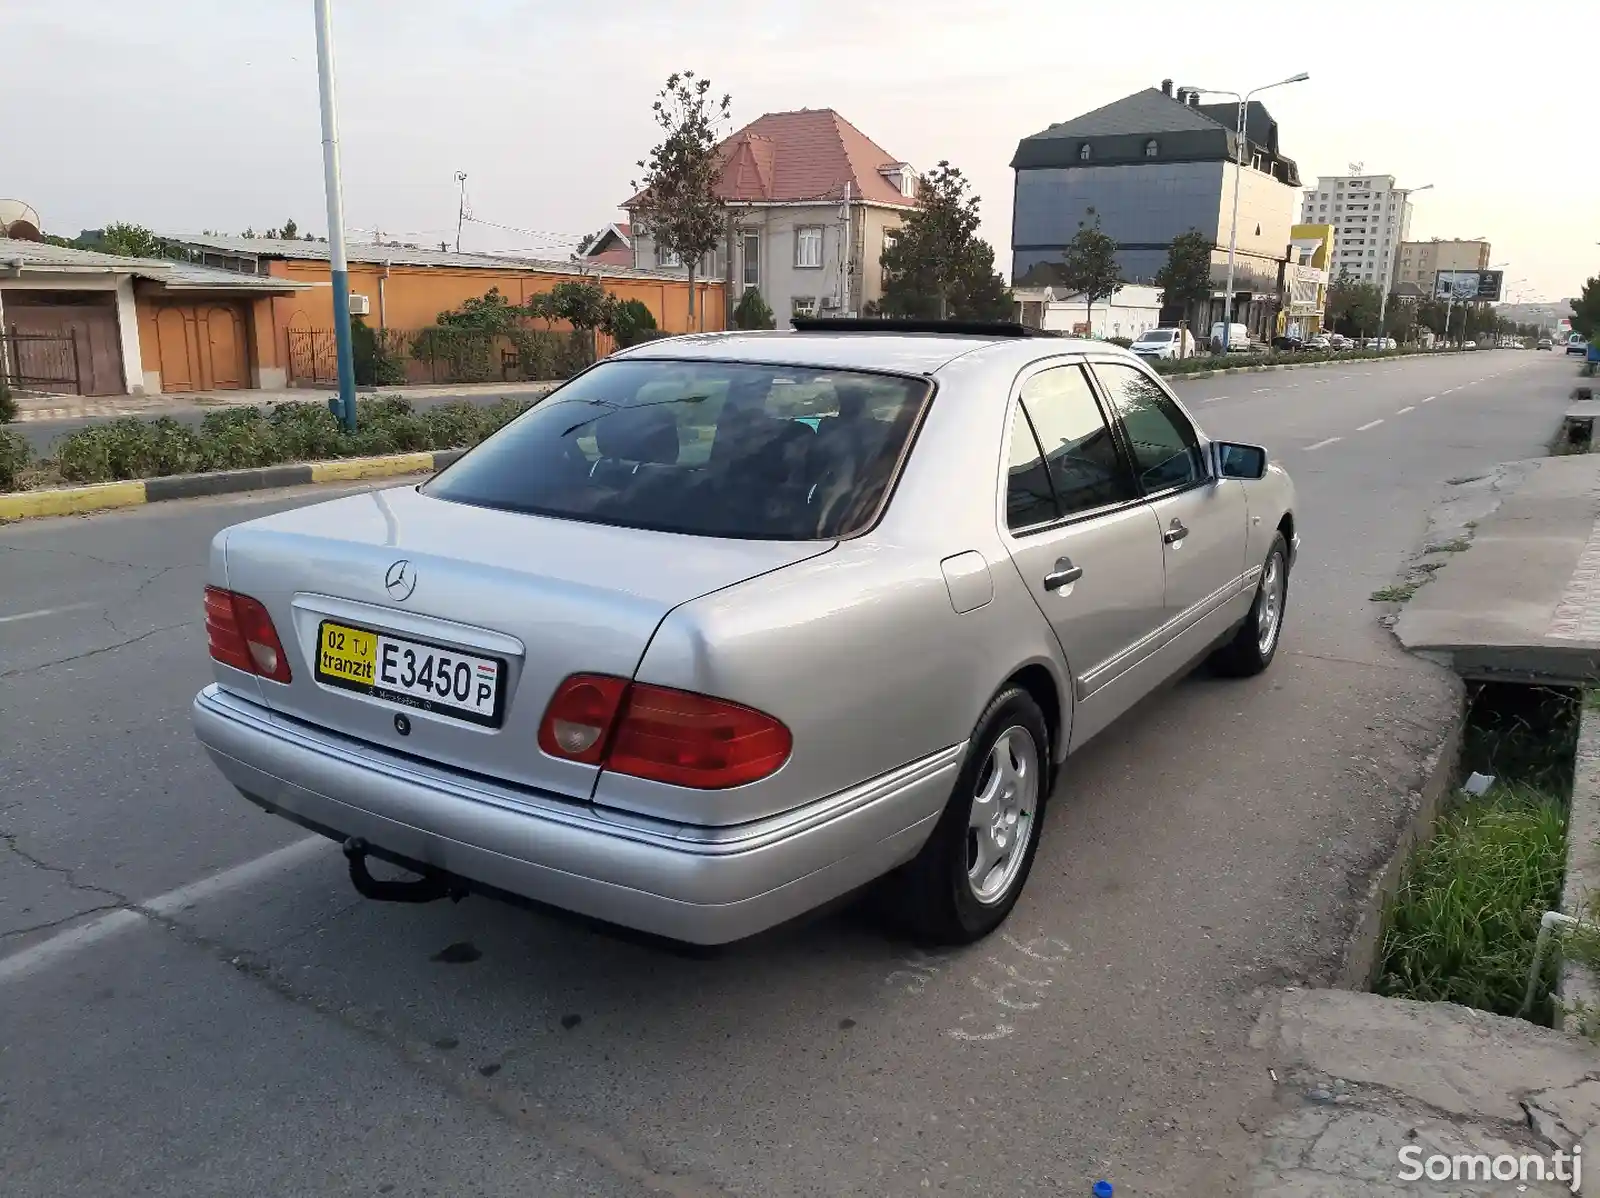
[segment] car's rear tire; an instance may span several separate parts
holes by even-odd
[[[967,944],[986,936],[1006,919],[1026,883],[1038,845],[1051,771],[1050,733],[1040,707],[1026,690],[1012,685],[995,697],[978,721],[967,754],[943,815],[917,858],[886,880],[889,907],[903,929],[918,939],[939,944]]]
[[[1250,612],[1231,640],[1213,654],[1211,660],[1214,669],[1228,677],[1245,677],[1260,674],[1270,666],[1279,645],[1288,593],[1289,570],[1287,542],[1280,531],[1275,535],[1264,564]]]

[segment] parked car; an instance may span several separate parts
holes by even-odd
[[[1034,335],[1018,326],[822,320],[783,333],[735,333],[650,341],[594,364],[428,482],[348,496],[234,525],[213,539],[204,604],[214,678],[193,703],[194,729],[220,771],[250,802],[342,843],[356,888],[371,897],[421,900],[476,890],[521,897],[680,940],[712,944],[743,938],[876,880],[919,935],[955,943],[977,940],[1004,921],[1029,875],[1050,793],[1064,759],[1161,683],[1208,655],[1224,674],[1256,675],[1275,659],[1298,542],[1292,481],[1261,447],[1208,440],[1169,388],[1134,354],[1103,343]],[[375,880],[371,857],[414,871],[415,881]]]
[[[1175,328],[1155,328],[1142,333],[1131,344],[1131,351],[1147,360],[1185,357],[1193,355],[1193,339],[1186,330]]]
[[[1566,354],[1583,356],[1587,354],[1588,348],[1588,341],[1580,333],[1571,333],[1568,338],[1565,349]]]
[[[1306,343],[1306,349],[1312,351],[1325,351],[1332,348],[1332,344],[1331,340],[1328,336],[1321,334],[1317,334],[1310,338]]]
[[[1348,338],[1341,334],[1335,333],[1330,336],[1330,344],[1336,350],[1345,350],[1353,347],[1353,342]]]
[[[1462,347],[1466,351],[1475,351],[1478,347],[1475,340],[1465,340]]]
[[[1540,337],[1537,342],[1536,350],[1553,350],[1553,342],[1551,338],[1545,337]]]
[[[1307,348],[1307,344],[1302,338],[1289,336],[1278,336],[1273,338],[1271,345],[1273,351],[1291,353],[1303,352]]]
[[[1222,352],[1224,341],[1224,330],[1227,329],[1227,348],[1229,352],[1249,352],[1252,347],[1250,334],[1247,326],[1241,323],[1231,323],[1217,322],[1212,325],[1209,342],[1212,352]]]

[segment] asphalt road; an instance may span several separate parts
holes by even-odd
[[[1570,362],[1509,352],[1205,380],[1181,390],[1211,433],[1266,443],[1298,481],[1304,545],[1279,658],[1268,675],[1241,684],[1197,674],[1152,698],[1073,761],[1057,795],[1029,887],[1002,935],[963,951],[928,957],[890,940],[860,912],[841,912],[705,960],[481,899],[416,907],[370,904],[351,891],[337,850],[245,805],[208,766],[188,731],[188,700],[209,677],[198,604],[209,535],[234,521],[338,493],[322,488],[0,527],[0,1087],[0,1151],[7,1195],[847,1195],[1078,1195],[1106,1176],[1120,1195],[1226,1193],[1247,1149],[1245,1125],[1271,1084],[1247,1037],[1266,988],[1331,979],[1371,872],[1387,855],[1407,798],[1457,699],[1454,681],[1400,653],[1367,595],[1396,577],[1448,483],[1542,451],[1573,383]]]

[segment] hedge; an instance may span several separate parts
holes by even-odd
[[[33,465],[47,471],[51,464],[66,482],[84,484],[275,465],[293,462],[471,447],[531,406],[533,400],[505,399],[486,406],[456,400],[419,413],[401,396],[359,399],[357,406],[357,431],[350,435],[325,405],[303,402],[223,410],[207,414],[197,430],[165,417],[149,420],[127,417],[67,434],[56,443],[54,460],[34,460],[24,439],[0,429],[0,490],[17,490],[24,470]]]

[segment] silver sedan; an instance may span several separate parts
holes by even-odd
[[[876,881],[914,933],[941,942],[970,942],[999,926],[1019,897],[1040,839],[1046,799],[1063,760],[1151,690],[1205,657],[1235,676],[1264,671],[1276,654],[1297,540],[1291,480],[1259,447],[1210,442],[1159,378],[1131,353],[1100,343],[1027,335],[1019,328],[859,324],[657,340],[597,363],[427,483],[360,494],[239,524],[215,537],[204,604],[216,679],[194,701],[195,731],[222,773],[252,803],[342,842],[357,889],[377,899],[423,900],[475,891],[544,903],[676,939],[709,944],[739,940]],[[408,880],[373,875],[371,858],[411,871]]]

